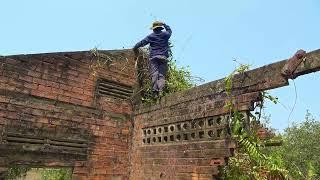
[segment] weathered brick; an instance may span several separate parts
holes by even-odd
[[[36,116],[42,116],[44,114],[42,110],[37,109],[33,109],[31,113],[32,114]]]
[[[37,89],[38,88],[38,84],[32,83],[34,82],[28,83],[30,82],[25,82],[24,85],[25,88],[32,89]]]
[[[45,86],[46,85],[46,81],[42,79],[38,78],[33,78],[33,82],[37,84],[40,84]]]
[[[19,78],[21,80],[23,80],[27,82],[33,82],[33,77],[31,76],[24,75],[20,75]]]
[[[19,116],[18,116],[17,112],[14,112],[8,111],[6,112],[5,113],[5,117],[10,119],[14,119],[14,120],[18,119]]]
[[[82,104],[84,106],[88,106],[88,107],[92,106],[92,102],[90,101],[83,101]]]
[[[42,74],[38,72],[34,71],[30,71],[29,70],[28,75],[33,77],[40,78]]]
[[[67,73],[73,75],[74,76],[78,76],[79,74],[79,72],[74,70],[68,70]]]
[[[48,124],[49,121],[48,118],[41,117],[37,119],[38,124],[39,123]]]
[[[70,102],[70,100],[71,98],[67,96],[59,95],[57,99],[58,99],[59,101]]]
[[[10,98],[5,96],[0,95],[0,102],[5,103],[9,102],[10,100]]]
[[[53,88],[57,88],[57,90],[60,86],[60,84],[56,82],[52,81],[48,81],[47,80],[46,85],[52,87]]]
[[[52,88],[48,86],[45,86],[40,84],[38,87],[38,89],[39,91],[50,92],[52,91]]]
[[[57,89],[59,88],[52,87],[52,92],[57,93],[55,94],[63,95],[64,93],[65,92],[61,89]]]
[[[6,112],[2,110],[0,110],[0,117],[6,117]]]
[[[60,87],[62,90],[69,91],[72,89],[72,86],[69,86],[64,84],[60,84]]]
[[[83,94],[83,88],[74,87],[73,86],[72,91],[76,93]]]
[[[79,99],[75,98],[73,98],[71,97],[69,102],[72,103],[76,104],[81,105],[83,101]]]

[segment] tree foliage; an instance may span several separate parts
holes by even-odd
[[[313,180],[320,179],[320,145],[319,141],[320,137],[320,122],[316,120],[312,116],[308,111],[302,123],[298,124],[296,123],[285,129],[284,133],[281,135],[284,141],[282,146],[275,148],[269,150],[270,155],[289,170],[289,174],[295,179],[304,179]]]

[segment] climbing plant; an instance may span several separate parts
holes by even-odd
[[[243,73],[249,69],[250,65],[240,64],[240,66],[233,71],[230,75],[225,78],[225,85],[226,93],[228,96],[228,101],[225,108],[229,109],[230,117],[230,124],[232,137],[237,143],[238,147],[235,151],[235,155],[229,159],[228,166],[224,167],[222,172],[224,179],[267,179],[271,177],[276,177],[280,179],[284,179],[288,178],[288,171],[275,161],[271,158],[264,154],[261,149],[263,145],[258,136],[255,128],[244,128],[245,120],[243,114],[237,110],[233,103],[232,88],[233,86],[232,81],[235,74],[239,74]],[[277,104],[277,98],[274,97],[263,91],[262,96],[262,100],[258,107],[263,109],[263,103],[264,99],[268,99]],[[258,118],[254,116],[250,118],[250,124],[256,124],[259,120],[261,116],[261,110],[258,114]]]

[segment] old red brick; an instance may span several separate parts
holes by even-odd
[[[0,117],[6,117],[6,112],[2,110],[0,110]]]
[[[82,104],[84,106],[88,106],[88,107],[92,106],[92,102],[90,101],[83,101]]]
[[[9,100],[9,97],[4,96],[0,95],[0,102],[4,102],[5,103],[9,102],[10,98]]]
[[[41,73],[34,71],[30,71],[29,70],[28,75],[33,77],[40,78],[41,77]]]
[[[19,79],[22,80],[29,82],[33,82],[33,78],[34,77],[25,75],[21,75],[20,74]]]
[[[46,85],[54,88],[59,88],[60,86],[60,84],[56,82],[52,81],[48,81],[47,80]]]
[[[74,70],[68,70],[67,73],[73,75],[74,76],[78,76],[79,74],[79,72]]]
[[[74,87],[73,86],[72,91],[76,93],[83,94],[83,88]]]
[[[71,97],[70,99],[70,103],[78,104],[81,105],[83,101],[79,99]]]
[[[38,88],[38,84],[32,83],[34,82],[28,83],[30,82],[25,82],[24,85],[25,88],[32,89],[37,89]]]
[[[52,88],[48,86],[45,86],[40,84],[38,87],[38,89],[39,91],[50,92],[52,91]]]
[[[60,88],[63,90],[67,91],[71,91],[72,87],[72,86],[67,85],[63,84],[60,84]]]
[[[12,91],[18,95],[17,98],[14,93],[9,96],[0,96],[0,116],[6,116],[0,118],[0,120],[7,118],[9,123],[24,124],[28,123],[28,126],[35,128],[49,128],[58,129],[62,127],[77,128],[85,129],[90,131],[90,135],[96,135],[89,144],[89,152],[93,152],[95,156],[89,156],[88,161],[84,161],[81,166],[75,164],[75,167],[84,167],[81,169],[74,169],[73,174],[73,179],[107,179],[110,177],[114,179],[128,179],[129,169],[129,146],[127,141],[130,137],[129,127],[132,123],[125,123],[126,119],[120,120],[116,118],[104,117],[104,114],[113,114],[125,117],[132,112],[129,103],[123,104],[112,98],[107,98],[102,101],[109,101],[104,104],[95,104],[94,93],[97,78],[90,75],[89,63],[92,58],[89,52],[88,55],[81,55],[80,58],[88,58],[82,60],[64,59],[62,55],[45,54],[38,56],[31,55],[27,57],[23,56],[25,59],[30,58],[31,64],[26,75],[21,71],[16,71],[12,68],[12,74],[10,84],[6,84],[8,81],[8,77],[0,75],[0,88]],[[107,73],[101,73],[103,78],[109,78],[114,77],[122,82],[127,82],[131,77],[134,82],[135,80],[134,74],[127,76],[125,72],[117,72],[118,67]],[[19,98],[21,93],[27,93],[30,91],[31,96],[23,95],[23,100]],[[7,103],[12,103],[9,110],[3,111]],[[110,106],[109,105],[113,107],[103,109],[102,106]],[[15,64],[18,66],[23,62],[19,62]],[[123,111],[126,115],[121,115]],[[107,171],[110,176],[106,176]],[[45,97],[43,98],[34,98],[36,97]],[[60,74],[64,74],[63,78]]]
[[[61,95],[59,95],[57,99],[60,101],[69,102],[70,102],[70,97]]]

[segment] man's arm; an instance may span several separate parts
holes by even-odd
[[[163,25],[165,29],[167,34],[168,34],[168,38],[170,38],[172,33],[172,31],[169,25],[168,25],[164,23],[163,24]]]
[[[142,40],[135,45],[133,49],[137,49],[146,45],[149,44],[149,40],[148,36]]]
[[[133,48],[133,50],[136,56],[140,53],[139,52],[138,48],[142,47],[148,44],[149,44],[149,40],[148,36],[136,44]]]

